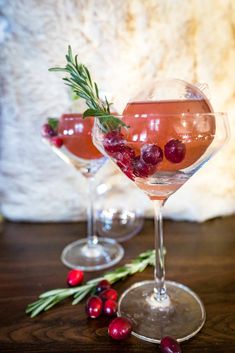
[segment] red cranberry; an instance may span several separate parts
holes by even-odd
[[[136,156],[133,162],[133,172],[135,176],[143,178],[147,177],[155,172],[155,166],[151,166],[147,164],[138,156],[137,158]]]
[[[53,145],[57,148],[61,148],[63,144],[63,140],[61,138],[57,137],[52,137],[50,140],[50,141],[52,144]]]
[[[111,288],[109,289],[107,289],[103,291],[99,294],[99,297],[104,301],[108,300],[109,299],[114,300],[112,301],[116,301],[118,297],[118,294],[116,290]]]
[[[133,167],[130,165],[127,166],[125,165],[121,162],[117,162],[118,167],[119,167],[126,176],[132,180],[134,180],[133,171]]]
[[[184,159],[186,152],[186,148],[184,144],[180,141],[175,139],[171,139],[171,140],[167,142],[167,143],[164,147],[164,151],[166,159],[173,163],[179,163]]]
[[[168,336],[166,336],[161,339],[160,346],[162,353],[180,353],[182,352],[179,344],[176,340]]]
[[[41,135],[46,138],[50,138],[51,137],[56,136],[56,133],[51,126],[47,123],[46,123],[42,125],[41,131]]]
[[[117,302],[113,300],[109,299],[105,301],[103,307],[103,311],[105,315],[110,317],[115,315],[117,311]]]
[[[143,161],[147,164],[151,165],[155,165],[159,163],[163,160],[163,153],[162,149],[158,146],[154,144],[145,144],[141,149],[141,157]]]
[[[122,133],[116,130],[114,131],[112,131],[105,134],[103,144],[104,148],[107,153],[111,155],[116,152],[119,152],[120,150],[124,145],[124,137]]]
[[[109,281],[104,279],[105,280],[102,280],[97,284],[96,289],[96,293],[98,294],[105,290],[110,288],[111,286],[110,282]]]
[[[131,161],[135,156],[135,152],[131,147],[123,145],[124,146],[120,146],[120,150],[112,155],[112,157],[116,159],[117,161],[122,163],[122,164],[126,166],[130,165]]]
[[[127,338],[130,336],[132,328],[132,325],[129,319],[120,317],[117,317],[109,324],[108,331],[109,336],[116,340],[122,340]]]
[[[69,271],[68,275],[67,276],[67,284],[71,287],[77,286],[81,284],[82,283],[84,278],[84,274],[83,271],[74,269],[74,270]]]
[[[102,312],[103,304],[101,299],[97,296],[92,296],[87,300],[86,307],[86,312],[89,318],[96,318],[100,316]]]

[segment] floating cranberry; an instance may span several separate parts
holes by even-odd
[[[113,300],[109,299],[105,301],[103,307],[103,312],[105,315],[110,317],[115,315],[117,311],[117,302]]]
[[[116,152],[119,152],[120,150],[124,145],[124,137],[122,133],[116,130],[114,131],[112,131],[105,134],[103,142],[103,145],[106,152],[111,155]]]
[[[117,317],[109,324],[108,331],[109,336],[116,340],[122,340],[127,338],[130,336],[132,329],[132,325],[129,319],[121,317]]]
[[[100,316],[102,312],[103,306],[102,300],[97,296],[92,296],[87,300],[86,307],[86,312],[89,318],[96,318]]]
[[[47,123],[46,123],[42,125],[41,131],[41,135],[46,138],[50,138],[51,137],[56,136],[56,133],[51,126]]]
[[[57,137],[52,137],[50,140],[51,144],[57,148],[61,148],[63,144],[63,140],[61,138]]]
[[[158,146],[154,144],[145,144],[141,149],[141,157],[143,161],[147,164],[151,165],[155,165],[159,163],[163,160],[163,153],[162,149]]]
[[[179,344],[176,340],[168,336],[166,336],[161,339],[160,346],[162,353],[180,353],[182,352]]]
[[[83,271],[74,269],[74,270],[69,271],[68,275],[67,276],[67,284],[71,287],[77,286],[81,284],[82,283],[84,278],[84,274]]]
[[[99,297],[104,301],[108,300],[109,299],[116,301],[118,297],[118,294],[116,290],[111,288],[109,289],[107,289],[103,291],[99,294]]]
[[[171,139],[171,140],[167,142],[167,143],[164,147],[164,151],[166,159],[173,163],[179,163],[184,159],[186,152],[186,148],[184,144],[180,141],[175,139]]]
[[[131,164],[132,158],[133,160],[135,156],[135,152],[131,147],[123,145],[124,146],[120,146],[120,150],[112,155],[112,157],[116,159],[116,160],[120,162],[124,165],[127,166]]]
[[[118,167],[119,167],[126,176],[132,180],[134,180],[133,169],[132,165],[127,165],[127,166],[121,162],[117,162]]]
[[[155,172],[155,166],[151,166],[147,164],[138,156],[137,158],[136,156],[133,162],[133,172],[135,176],[143,178],[147,177],[151,175]]]
[[[98,294],[105,290],[110,288],[111,286],[110,282],[109,281],[104,279],[105,280],[102,280],[97,284],[96,289],[96,293]]]

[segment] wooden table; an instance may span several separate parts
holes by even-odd
[[[64,287],[67,270],[60,261],[60,252],[66,244],[84,235],[86,231],[86,223],[60,224],[42,224],[14,223],[6,222],[3,226],[0,236],[0,353],[7,353],[19,352],[24,353],[71,353],[89,353],[117,353],[161,352],[156,345],[141,341],[134,337],[122,342],[116,342],[109,338],[107,334],[108,319],[103,317],[96,320],[87,320],[84,310],[84,303],[73,306],[69,300],[34,319],[27,317],[24,312],[26,305],[36,299],[41,292],[54,288]],[[204,302],[207,314],[207,321],[201,332],[191,340],[182,344],[183,353],[206,352],[235,352],[235,216],[222,219],[217,219],[201,224],[165,221],[165,244],[168,252],[166,260],[167,268],[167,279],[178,281],[192,288],[201,298]],[[133,239],[124,243],[125,255],[122,263],[127,262],[141,252],[153,246],[153,221],[147,220],[145,224],[143,231]],[[120,294],[133,283],[145,279],[152,279],[153,268],[149,268],[143,272],[114,285]],[[94,277],[99,273],[86,275],[86,279]]]

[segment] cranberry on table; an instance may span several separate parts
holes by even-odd
[[[44,137],[49,138],[57,135],[56,134],[56,133],[51,126],[47,123],[46,123],[42,125],[41,131],[41,135]]]
[[[118,297],[118,294],[116,290],[111,288],[109,289],[107,289],[103,291],[99,294],[99,297],[104,301],[108,300],[109,299],[116,301]]]
[[[109,336],[116,340],[122,340],[127,338],[130,336],[132,329],[132,325],[130,320],[126,318],[122,317],[117,317],[119,318],[116,318],[109,324],[108,331]]]
[[[180,163],[184,158],[186,153],[186,149],[185,144],[180,141],[181,140],[172,139],[171,140],[167,142],[167,143],[164,147],[164,153],[167,160],[173,163]]]
[[[58,148],[62,147],[63,143],[63,140],[61,138],[57,137],[52,137],[50,140],[51,144],[55,146],[57,148]]]
[[[86,312],[88,317],[91,318],[97,318],[101,315],[103,307],[103,303],[101,299],[97,296],[92,296],[87,300],[86,305]]]
[[[115,130],[105,134],[104,138],[103,143],[104,148],[107,153],[112,155],[113,153],[118,152],[119,152],[124,145],[124,137],[122,133],[119,131]]]
[[[105,301],[103,305],[103,312],[105,315],[110,317],[115,315],[117,311],[117,302],[113,300],[109,299]]]
[[[105,280],[102,280],[97,284],[96,289],[96,293],[98,294],[105,290],[110,288],[111,286],[110,282],[109,281],[104,279]]]
[[[162,161],[163,159],[163,152],[161,148],[155,144],[145,144],[141,149],[141,157],[143,161],[147,164],[152,165],[156,165]]]
[[[173,338],[168,336],[166,336],[162,338],[160,344],[161,352],[164,353],[182,353],[179,343]]]
[[[81,284],[82,283],[84,278],[84,274],[83,271],[74,269],[74,270],[69,271],[68,275],[67,276],[67,284],[71,287],[77,286]]]

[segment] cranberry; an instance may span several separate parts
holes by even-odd
[[[110,317],[115,315],[117,311],[117,302],[113,300],[109,299],[104,302],[103,311],[106,316],[110,316]]]
[[[103,144],[104,148],[107,153],[111,155],[116,152],[119,152],[120,150],[124,145],[124,137],[122,133],[116,130],[115,130],[105,134]]]
[[[145,144],[141,149],[141,157],[143,161],[147,164],[151,165],[155,165],[159,163],[163,160],[163,153],[162,149],[158,146],[154,144]]]
[[[81,284],[82,283],[84,278],[84,274],[83,271],[74,269],[74,270],[69,271],[68,275],[67,276],[67,284],[71,287],[77,286]]]
[[[116,159],[117,161],[122,163],[122,164],[126,166],[130,165],[131,161],[135,156],[135,152],[131,147],[123,145],[122,147],[121,145],[119,151],[113,154],[112,157]]]
[[[130,165],[127,166],[125,165],[121,162],[117,162],[118,167],[119,167],[126,176],[132,180],[134,180],[133,171],[133,167]]]
[[[51,126],[47,123],[46,123],[42,125],[41,131],[41,135],[46,138],[50,138],[51,137],[56,136],[56,133]]]
[[[148,177],[148,176],[153,174],[155,170],[155,166],[151,166],[147,164],[138,156],[137,158],[136,156],[133,162],[133,172],[135,176],[143,178]]]
[[[57,137],[52,137],[50,140],[51,144],[55,146],[57,148],[58,148],[62,147],[63,143],[63,140],[61,138]]]
[[[109,336],[116,340],[121,340],[125,339],[130,336],[132,328],[132,325],[129,319],[120,317],[118,317],[113,320],[112,320],[110,324],[109,323],[108,332]]]
[[[167,143],[164,147],[164,151],[166,159],[173,163],[179,163],[184,159],[186,152],[186,148],[184,144],[180,141],[175,139],[171,139],[171,140],[167,142]]]
[[[104,301],[108,300],[109,299],[116,301],[118,297],[118,294],[116,290],[111,288],[109,289],[107,289],[103,291],[99,294],[99,297]]]
[[[110,282],[109,281],[104,279],[105,280],[102,280],[97,284],[96,289],[96,293],[98,294],[105,290],[110,288],[111,286]]]
[[[102,312],[103,304],[101,299],[97,296],[92,296],[87,300],[86,307],[86,312],[88,316],[88,317],[92,318],[96,318],[100,316]]]
[[[182,352],[179,344],[176,340],[168,336],[166,336],[161,339],[160,346],[162,353],[180,353]]]

